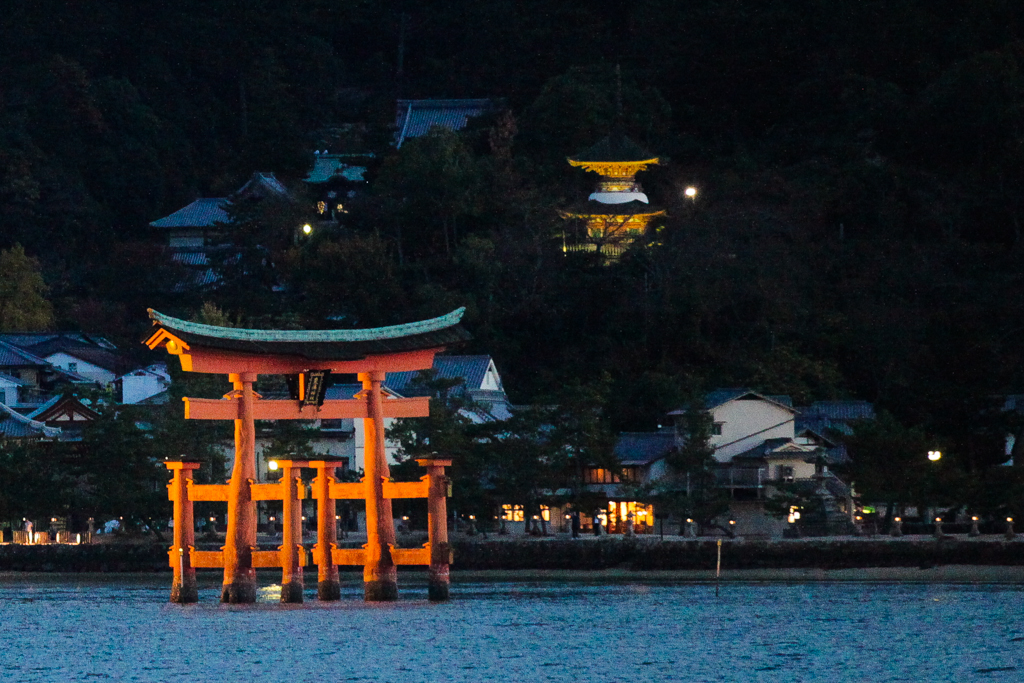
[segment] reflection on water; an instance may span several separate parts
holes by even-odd
[[[168,576],[49,576],[0,574],[0,680],[29,681],[321,680],[326,681],[566,681],[1024,681],[1024,589],[1017,586],[882,584],[727,584],[716,600],[713,587],[702,584],[550,582],[455,583],[452,602],[435,606],[424,601],[425,586],[410,584],[398,604],[368,605],[361,601],[362,583],[345,583],[341,602],[326,605],[315,602],[315,579],[304,606],[280,606],[280,586],[264,586],[254,607],[218,605],[219,586],[214,575],[204,576],[198,606],[168,605]]]

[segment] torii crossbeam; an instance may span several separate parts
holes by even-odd
[[[334,566],[355,559],[364,565],[364,594],[367,601],[397,600],[397,564],[430,564],[430,597],[443,600],[448,594],[448,558],[443,469],[450,461],[419,462],[429,470],[423,484],[401,485],[390,482],[385,452],[384,418],[428,416],[428,398],[385,399],[381,390],[386,374],[432,368],[435,353],[471,337],[459,325],[464,308],[431,320],[374,329],[289,331],[228,328],[183,321],[149,309],[155,328],[145,343],[152,349],[162,348],[179,358],[183,371],[227,374],[234,389],[221,399],[185,398],[185,419],[233,420],[235,424],[235,457],[230,482],[225,486],[196,486],[190,481],[194,464],[168,463],[175,476],[169,491],[175,503],[175,547],[171,549],[171,563],[175,571],[172,601],[195,601],[194,566],[224,566],[222,602],[243,603],[256,601],[255,567],[282,566],[290,588],[281,597],[301,602],[301,566],[304,555],[293,538],[276,553],[256,550],[256,500],[284,499],[286,508],[303,495],[292,479],[265,491],[256,483],[255,420],[363,418],[365,439],[363,482],[349,485],[334,482],[330,463],[319,463],[316,486],[320,519],[335,519],[325,506],[343,498],[364,498],[366,503],[367,545],[360,551],[337,550],[322,530],[314,555],[321,567],[320,596],[329,599],[338,592],[329,584]],[[391,498],[427,497],[430,515],[430,542],[424,551],[396,551]],[[223,552],[197,552],[192,545],[192,505],[193,500],[227,500],[228,526]],[[262,400],[252,389],[259,374],[287,374],[297,400]],[[357,374],[364,390],[348,400],[322,400],[327,374]],[[287,477],[297,476],[297,468],[308,463],[295,463]]]

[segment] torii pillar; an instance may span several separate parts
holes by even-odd
[[[397,601],[397,568],[392,557],[391,550],[396,543],[391,500],[384,497],[383,484],[390,476],[386,453],[381,386],[384,378],[384,372],[371,372],[359,375],[368,403],[368,416],[364,421],[364,476],[366,483],[366,527],[367,531],[366,562],[364,566],[364,596],[367,601]]]
[[[188,495],[188,487],[192,482],[194,470],[199,468],[199,463],[191,462],[169,462],[164,464],[173,474],[173,479],[168,485],[170,497],[173,503],[173,518],[176,522],[173,531],[173,545],[170,551],[170,562],[173,572],[171,602],[180,603],[194,603],[198,601],[198,593],[194,568],[191,563],[191,550],[194,546],[194,527],[193,504]]]
[[[221,603],[250,603],[256,600],[256,578],[252,560],[252,551],[257,548],[256,529],[256,503],[252,500],[251,487],[256,478],[255,461],[255,434],[253,385],[257,377],[254,373],[229,373],[233,388],[232,394],[239,400],[239,416],[234,420],[235,442],[235,456],[228,491],[227,533],[224,549],[224,574]]]

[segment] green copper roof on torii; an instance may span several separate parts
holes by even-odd
[[[298,355],[313,359],[352,359],[372,355],[441,347],[469,340],[472,336],[458,325],[466,309],[460,308],[443,316],[427,320],[377,328],[321,330],[265,330],[221,327],[181,320],[149,309],[149,316],[154,322],[188,344],[227,350],[281,354]]]

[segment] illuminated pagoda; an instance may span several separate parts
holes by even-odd
[[[665,211],[652,206],[635,177],[637,173],[659,163],[659,158],[648,153],[621,133],[614,133],[577,156],[568,159],[569,164],[601,175],[596,188],[583,206],[561,213],[563,218],[582,220],[585,226],[585,233],[571,243],[566,242],[565,251],[596,251],[609,260],[617,259],[635,239],[641,236],[654,218],[665,215]]]

